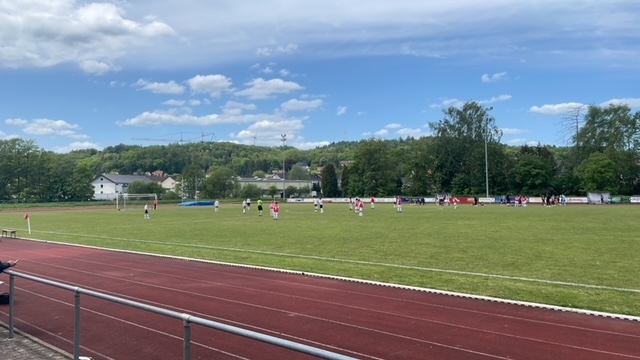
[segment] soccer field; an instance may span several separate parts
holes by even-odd
[[[640,316],[640,237],[638,233],[639,206],[593,206],[582,205],[546,208],[539,205],[517,208],[494,205],[479,207],[464,205],[457,209],[433,205],[419,206],[404,205],[404,213],[397,213],[391,204],[378,204],[373,211],[367,205],[362,218],[350,212],[346,204],[325,204],[325,214],[315,213],[311,204],[285,204],[281,206],[280,220],[274,221],[267,212],[259,218],[255,204],[245,216],[239,204],[224,204],[218,214],[210,207],[183,208],[168,205],[151,212],[151,220],[144,220],[142,210],[71,210],[43,211],[29,209],[32,233],[28,235],[24,212],[0,211],[0,227],[18,229],[18,236],[30,238],[253,265],[348,277],[578,308]]]

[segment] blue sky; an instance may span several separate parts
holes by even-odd
[[[640,109],[640,6],[638,0],[576,1],[451,0],[446,2],[402,0],[337,1],[271,0],[216,1],[198,0],[75,1],[71,0],[0,0],[0,139],[19,137],[35,140],[40,147],[58,152],[123,144],[155,145],[192,141],[227,141],[268,146],[281,146],[281,134],[287,134],[287,145],[308,149],[334,141],[429,135],[428,123],[442,119],[442,109],[475,99],[490,107],[507,144],[541,143],[563,145],[568,140],[562,119],[585,104],[627,103],[635,110]]]

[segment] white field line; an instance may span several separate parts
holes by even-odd
[[[25,240],[88,248],[158,257],[178,259],[188,261],[192,261],[263,270],[332,279],[410,290],[493,302],[567,312],[610,318],[634,321],[640,322],[640,316],[634,316],[589,310],[566,307],[537,303],[484,296],[426,288],[402,285],[359,279],[289,270],[224,262],[142,252],[128,250],[112,249],[87,245],[71,244],[62,242],[23,238]],[[529,281],[553,284],[568,285],[581,287],[607,289],[637,293],[640,292],[638,289],[620,289],[612,287],[551,281],[545,280],[503,276],[499,275],[463,272],[453,270],[433,269],[390,264],[386,266],[392,266],[431,271],[446,272],[512,279],[522,279],[522,281]],[[205,248],[276,255],[280,253],[228,248],[200,245],[179,244],[153,241],[119,238],[51,232],[45,232],[53,234],[62,234],[123,241],[133,241],[171,245],[187,246]],[[328,261],[338,261],[355,263],[374,264],[385,266],[386,264],[371,263],[359,261],[318,257],[301,255],[281,254],[287,256],[304,258],[321,259]]]
[[[233,248],[196,244],[177,243],[171,242],[112,237],[93,235],[85,235],[47,231],[37,231],[42,233],[90,238],[143,243],[187,247],[259,254],[275,256],[318,260],[330,262],[338,262],[374,266],[405,269],[431,272],[448,273],[452,274],[519,281],[566,286],[594,289],[609,290],[634,293],[640,293],[640,289],[623,288],[600,285],[587,284],[559,281],[540,279],[474,272],[446,269],[442,269],[416,266],[375,262],[347,259],[333,258],[329,258],[311,255],[306,255],[285,253],[247,249]]]

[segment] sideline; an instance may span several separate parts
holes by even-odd
[[[128,250],[107,248],[95,246],[26,238],[19,238],[22,240],[111,251],[183,260],[270,271],[346,281],[380,286],[397,288],[479,300],[559,311],[577,313],[595,316],[627,320],[640,322],[640,316],[634,316],[552,305],[463,293],[411,286],[322,274],[266,267],[223,262],[217,261],[151,253]],[[364,261],[329,258],[252,250],[219,247],[202,245],[183,244],[122,238],[117,238],[89,235],[83,235],[79,237],[97,238],[124,241],[136,241],[146,243],[221,250],[263,254],[329,261],[403,268],[417,270],[450,273],[513,280],[598,289],[612,290],[636,293],[640,293],[640,289],[629,289],[604,286],[555,281],[479,273],[401,265],[369,262]],[[51,232],[42,232],[54,234],[71,235],[75,234]]]
[[[169,242],[123,238],[118,238],[94,235],[80,235],[68,233],[45,231],[38,232],[59,235],[69,235],[79,237],[121,241],[164,245],[186,247],[237,252],[251,253],[285,257],[347,263],[354,264],[367,265],[414,270],[445,273],[499,279],[539,283],[550,285],[559,285],[592,289],[609,290],[624,292],[636,293],[640,294],[640,289],[610,287],[612,286],[586,284],[540,279],[494,274],[472,272],[456,270],[432,268],[408,265],[395,264],[372,262],[360,260],[320,257],[321,256],[293,254],[256,250],[233,248],[196,244],[177,243]],[[93,247],[99,249],[116,250],[112,249],[85,245],[34,239],[23,239],[28,240],[40,241],[60,244]],[[139,253],[139,252],[118,249],[115,251],[121,251]],[[163,256],[162,254],[148,254]],[[191,258],[183,258],[190,260],[196,260]]]

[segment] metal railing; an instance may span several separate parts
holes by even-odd
[[[15,284],[15,277],[17,277],[74,292],[75,301],[74,308],[74,351],[73,355],[75,360],[80,359],[81,336],[81,322],[80,314],[81,294],[161,315],[176,319],[182,320],[184,329],[183,336],[183,360],[191,360],[191,324],[195,324],[277,346],[323,359],[340,360],[349,360],[354,358],[295,342],[260,333],[186,314],[106,294],[50,280],[13,271],[5,271],[10,277],[9,335],[10,339],[14,337],[15,308],[14,304]]]

